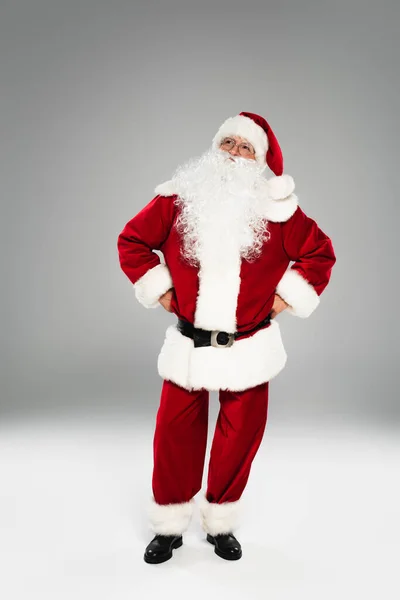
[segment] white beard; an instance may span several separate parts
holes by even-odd
[[[178,192],[175,202],[181,209],[176,222],[176,227],[183,240],[182,257],[190,264],[197,266],[202,263],[218,262],[219,268],[224,269],[226,256],[227,262],[232,263],[232,253],[251,262],[259,256],[264,242],[270,237],[265,214],[265,194],[260,193],[260,189],[265,189],[265,179],[262,174],[264,168],[255,161],[234,156],[234,161],[229,160],[230,154],[221,150],[211,148],[199,157],[191,159],[177,168],[172,179]]]

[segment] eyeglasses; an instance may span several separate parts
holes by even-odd
[[[237,146],[239,151],[239,154],[244,157],[250,157],[255,155],[255,151],[252,145],[246,142],[242,142],[237,144],[234,139],[230,138],[226,138],[221,141],[220,147],[228,151],[232,150],[233,148]]]

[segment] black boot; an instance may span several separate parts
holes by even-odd
[[[242,556],[242,551],[240,543],[232,533],[228,533],[224,534],[218,534],[214,536],[207,534],[207,541],[215,546],[214,552],[219,556],[227,560],[239,560]]]
[[[182,535],[167,535],[157,534],[147,546],[144,555],[145,562],[154,564],[164,562],[172,558],[172,549],[181,547],[183,543]]]

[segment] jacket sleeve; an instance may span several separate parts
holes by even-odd
[[[292,315],[304,318],[309,317],[319,304],[321,294],[329,282],[332,268],[336,261],[333,245],[329,237],[320,229],[315,221],[304,213],[299,205],[293,215],[286,221],[281,224],[283,246],[288,258],[295,263],[288,268],[277,285],[276,292],[290,305],[286,310]]]
[[[157,301],[165,292],[174,287],[170,272],[166,264],[162,263],[158,255],[152,250],[159,250],[166,239],[172,226],[174,214],[174,206],[171,197],[157,195],[130,220],[126,224],[118,237],[117,247],[121,269],[133,284],[137,300],[146,308],[157,308],[161,304]]]

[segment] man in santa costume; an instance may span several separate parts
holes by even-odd
[[[158,563],[172,558],[172,550],[181,546],[194,510],[194,496],[201,490],[207,440],[209,391],[218,390],[220,406],[211,448],[206,493],[200,498],[199,507],[202,526],[217,555],[230,561],[242,557],[241,545],[233,533],[239,525],[240,500],[248,479],[252,462],[262,441],[267,419],[269,381],[284,368],[287,358],[276,316],[282,309],[299,318],[308,318],[319,305],[321,294],[327,285],[336,259],[331,240],[299,206],[292,177],[284,174],[281,149],[271,128],[264,118],[253,113],[243,112],[226,120],[220,127],[208,151],[177,168],[171,180],[156,187],[154,198],[126,224],[119,236],[117,245],[121,268],[133,285],[137,299],[145,308],[156,308],[161,305],[176,316],[176,321],[167,328],[157,364],[159,374],[163,380],[153,444],[154,467],[152,478],[152,496],[149,500],[149,524],[155,535],[145,549],[145,562]],[[268,165],[274,175],[267,179],[263,173]],[[164,263],[154,249],[162,252]]]

